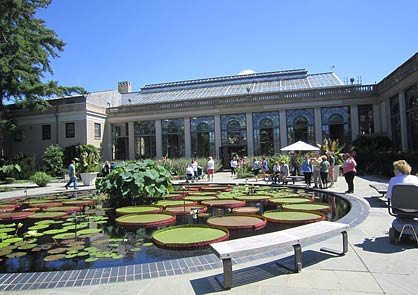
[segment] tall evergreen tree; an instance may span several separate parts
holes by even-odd
[[[0,0],[0,129],[10,132],[16,127],[9,111],[5,106],[6,102],[13,103],[19,108],[28,108],[32,110],[42,110],[49,106],[45,98],[85,92],[81,87],[69,87],[59,86],[57,81],[43,81],[45,73],[54,74],[50,65],[50,59],[59,57],[58,53],[62,51],[65,45],[53,30],[47,28],[44,20],[35,17],[36,12],[40,9],[46,8],[53,0]],[[4,141],[0,135],[0,147]]]

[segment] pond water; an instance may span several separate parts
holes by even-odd
[[[92,193],[82,192],[76,196],[68,194],[40,197],[35,199],[6,201],[0,202],[0,212],[6,210],[7,205],[16,204],[16,208],[12,212],[21,214],[25,212],[36,213],[26,218],[18,219],[10,219],[8,213],[0,213],[0,273],[87,269],[118,266],[163,261],[169,259],[189,257],[211,253],[209,247],[183,250],[176,250],[159,248],[152,243],[152,235],[158,228],[143,228],[127,229],[115,223],[116,217],[114,209],[103,207],[99,201],[87,202],[92,199]],[[333,221],[340,219],[349,211],[349,204],[344,200],[329,194],[306,191],[302,189],[286,189],[290,195],[298,195],[321,203],[330,204],[330,210],[324,213],[326,220]],[[210,207],[206,213],[200,216],[195,214],[177,215],[175,225],[188,224],[205,224],[208,216],[232,214],[232,209]],[[292,224],[284,224],[268,222],[265,227],[257,231],[249,229],[229,231],[229,239],[233,239],[276,231],[296,226]],[[259,208],[259,215],[266,211],[277,209],[278,205],[274,203],[255,201],[246,201],[246,207]],[[259,194],[270,194],[279,193],[282,197],[283,190],[275,191],[266,188]],[[51,212],[64,212],[64,217]]]

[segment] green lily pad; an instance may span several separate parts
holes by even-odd
[[[37,244],[25,244],[27,245],[22,245],[18,247],[18,250],[29,250],[34,248],[37,247]]]
[[[92,257],[85,259],[85,262],[89,262],[87,263],[92,262],[99,260],[99,258],[95,257]]]
[[[44,232],[43,233],[47,235],[56,235],[61,233],[65,233],[69,231],[68,230],[62,229],[51,229],[53,230],[48,230]]]
[[[65,258],[66,255],[64,254],[56,254],[52,255],[49,255],[44,257],[44,261],[49,262],[53,261],[57,261]]]
[[[129,250],[133,252],[141,251],[143,249],[136,247],[132,248]]]
[[[14,252],[12,253],[11,253],[7,255],[6,256],[6,257],[11,259],[12,258],[16,258],[21,257],[27,255],[27,252]]]
[[[11,253],[13,250],[9,248],[1,248],[0,251],[0,257],[5,256]]]
[[[80,235],[89,235],[97,233],[99,233],[103,230],[95,228],[88,228],[90,229],[85,229],[77,231],[77,234]]]
[[[37,231],[45,229],[51,226],[49,225],[51,224],[38,224],[34,225],[28,228],[30,230],[35,230]]]

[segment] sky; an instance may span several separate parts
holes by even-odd
[[[343,81],[353,78],[364,84],[373,84],[380,81],[418,51],[418,22],[416,16],[418,1],[413,0],[244,0],[54,0],[47,8],[39,11],[37,17],[45,20],[47,27],[53,30],[66,45],[59,58],[52,60],[53,76],[46,75],[45,80],[55,80],[64,86],[82,86],[89,92],[117,89],[117,82],[130,80],[134,92],[149,84],[235,75],[244,70],[263,72],[300,69],[307,69],[309,74],[321,73],[334,71]]]

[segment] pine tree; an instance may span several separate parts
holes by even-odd
[[[33,110],[43,110],[49,105],[45,98],[68,95],[85,92],[81,87],[66,87],[58,85],[57,81],[43,81],[45,73],[54,74],[50,65],[50,59],[59,57],[59,52],[63,51],[65,44],[53,30],[47,28],[44,20],[34,17],[38,10],[46,8],[53,0],[0,0],[0,127],[3,131],[12,132],[17,128],[10,113],[10,107],[5,107],[6,104],[13,104],[17,108],[27,108]],[[0,135],[0,147],[4,140]]]

